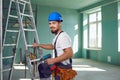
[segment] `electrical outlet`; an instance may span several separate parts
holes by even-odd
[[[107,56],[107,61],[110,62],[111,62],[111,56]]]

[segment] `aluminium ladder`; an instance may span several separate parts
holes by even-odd
[[[14,60],[15,62],[16,52],[16,48],[17,48],[20,35],[22,36],[22,39],[24,43],[24,46],[26,58],[28,63],[27,62],[30,71],[31,77],[31,79],[35,79],[33,72],[33,65],[30,63],[35,61],[34,60],[32,61],[30,60],[29,55],[30,54],[32,50],[31,47],[32,49],[32,44],[34,41],[38,43],[39,43],[39,40],[35,24],[34,16],[33,15],[32,8],[30,0],[10,0],[10,4],[8,12],[8,16],[6,24],[5,34],[4,39],[3,47],[6,46],[11,46],[13,47],[13,51],[14,55],[9,57],[8,56],[4,58],[4,56],[2,60],[5,59],[12,58],[11,67],[9,70],[7,67],[7,70],[2,70],[1,74],[2,73],[5,71],[9,71],[8,70],[10,71],[9,75],[8,80],[11,80],[12,78],[13,66]],[[18,21],[19,26],[17,30],[9,30],[8,28],[9,18],[12,18],[10,17],[17,19]],[[14,42],[16,43],[12,44],[5,44],[6,40],[7,35],[6,37],[7,32],[15,34],[13,33],[16,33],[16,35],[12,37],[16,39]],[[28,25],[28,24],[24,24],[26,20],[26,19],[30,21],[29,23],[30,23],[30,26],[26,28],[26,27],[23,26]],[[11,7],[12,4],[15,4],[12,6],[16,7],[16,12],[12,12]],[[38,48],[39,54],[40,52],[40,58],[42,53],[40,48]],[[11,15],[11,13],[17,13],[17,15]],[[2,80],[3,80],[3,73],[1,79]]]
[[[1,9],[0,14],[0,71],[2,67],[2,59],[1,61],[2,55],[2,31],[3,33],[2,28],[2,20],[3,22],[2,18],[2,14],[3,10],[2,5],[2,0],[0,0],[0,11]],[[1,80],[1,72],[0,74],[0,80]]]
[[[26,58],[28,63],[27,62],[30,71],[31,77],[31,79],[35,79],[35,77],[33,71],[33,67],[32,62],[34,62],[34,60],[30,60],[29,56],[31,52],[32,44],[34,42],[40,43],[39,42],[39,40],[37,32],[34,18],[31,4],[30,0],[15,0],[16,8],[18,16],[18,20],[20,28],[20,32],[22,35],[23,40],[25,49]],[[23,23],[25,18],[28,18],[30,20],[31,26],[32,27],[26,28],[28,29],[24,28],[24,27]],[[37,48],[40,54],[39,57],[40,59],[42,57],[42,53],[40,48]],[[27,37],[26,34],[25,33],[27,33]]]
[[[12,24],[10,24],[10,21],[14,21],[18,20],[18,18],[16,14],[12,12],[11,13],[11,9],[13,5],[12,6],[13,2],[11,0],[10,3],[8,11],[8,14],[6,22],[5,30],[3,42],[2,47],[3,45],[2,49],[2,53],[3,51],[1,58],[2,56],[1,60],[2,64],[1,62],[2,66],[1,64],[1,70],[0,75],[1,73],[1,79],[0,80],[11,80],[12,76],[13,69],[13,65],[15,60],[16,54],[16,49],[18,45],[19,36],[20,34],[19,28],[14,29],[10,28]]]

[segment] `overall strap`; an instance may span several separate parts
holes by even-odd
[[[57,55],[56,44],[58,37],[63,31],[61,31],[56,38],[54,44],[54,49],[55,57],[57,57]]]
[[[57,63],[56,64],[56,65],[61,67],[62,68],[71,68],[72,64],[72,59],[70,57],[69,62],[70,60],[70,64],[66,66],[67,65],[62,64],[61,62]],[[54,49],[55,57],[57,57],[57,55],[56,44],[58,37],[63,31],[61,31],[56,38],[54,44]]]

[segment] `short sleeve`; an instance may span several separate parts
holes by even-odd
[[[61,48],[61,49],[65,49],[66,48],[71,47],[71,41],[70,37],[66,34],[61,34],[59,38],[59,44]]]

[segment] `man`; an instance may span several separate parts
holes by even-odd
[[[33,47],[41,47],[41,48],[49,50],[53,50],[53,52],[54,58],[50,58],[45,61],[48,65],[53,64],[54,64],[58,67],[67,68],[72,68],[72,59],[71,59],[73,55],[73,52],[71,44],[71,40],[69,36],[68,36],[66,32],[62,31],[62,24],[63,20],[61,15],[57,12],[53,12],[49,15],[48,20],[50,29],[52,34],[55,34],[55,36],[53,40],[53,43],[51,44],[43,44],[33,43]],[[59,77],[59,76],[55,76],[55,80],[60,80],[58,79]]]

